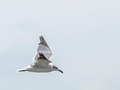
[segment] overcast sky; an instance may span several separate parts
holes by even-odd
[[[120,90],[120,0],[0,0],[0,62],[1,60],[0,67],[0,90]],[[58,72],[45,73],[32,73],[28,72],[22,73],[17,72],[16,70],[32,63],[32,59],[37,48],[37,43],[38,45],[40,35],[43,35],[51,49],[53,53],[52,57],[49,59],[57,66],[64,71],[64,75]]]

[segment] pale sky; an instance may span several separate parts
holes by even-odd
[[[0,0],[0,58],[1,62],[0,67],[1,74],[0,75],[0,90],[120,90],[120,0]],[[58,72],[45,73],[32,73],[28,72],[22,73],[17,72],[16,70],[32,63],[32,59],[34,55],[37,48],[37,43],[38,45],[40,35],[43,35],[51,49],[53,53],[52,57],[49,59],[57,66],[64,71],[64,75]]]

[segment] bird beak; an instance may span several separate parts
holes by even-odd
[[[57,70],[62,73],[64,72],[61,70]]]

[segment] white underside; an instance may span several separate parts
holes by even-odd
[[[49,68],[48,67],[44,68],[36,68],[32,67],[28,69],[27,70],[27,71],[32,72],[50,72],[53,71]]]
[[[21,72],[23,71],[34,72],[49,72],[53,71],[52,66],[48,65],[50,66],[44,67],[35,67],[29,66],[22,68],[24,69],[20,69],[17,71]]]

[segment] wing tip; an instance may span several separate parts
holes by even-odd
[[[39,35],[40,42],[43,38],[43,36],[42,35],[40,37]]]
[[[43,36],[41,36],[43,35],[39,36],[40,42],[39,44],[42,44],[48,47],[49,47],[45,40]]]

